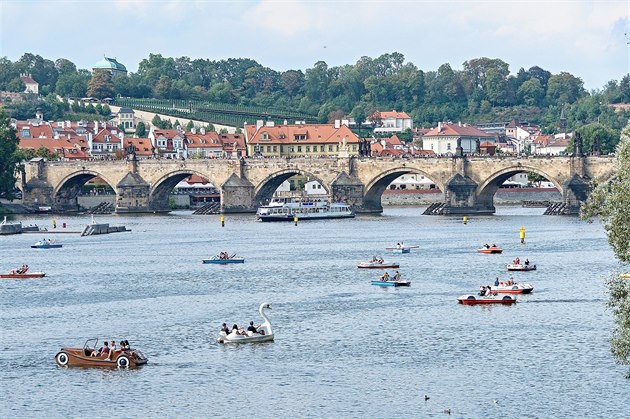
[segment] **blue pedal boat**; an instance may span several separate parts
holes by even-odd
[[[209,259],[203,259],[203,264],[231,264],[244,263],[244,258],[238,257],[234,257],[226,259],[224,259],[220,258],[216,256]]]
[[[44,241],[39,241],[32,245],[31,244],[31,248],[45,249],[60,248],[62,247],[62,244],[54,243],[56,242]]]

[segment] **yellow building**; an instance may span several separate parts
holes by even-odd
[[[246,138],[247,151],[249,156],[276,157],[307,157],[356,155],[359,151],[359,138],[345,125],[338,121],[333,124],[309,124],[277,125],[272,122],[263,123],[263,121],[258,121],[256,125],[245,125],[244,129]]]

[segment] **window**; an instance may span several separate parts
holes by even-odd
[[[451,143],[449,143],[451,142],[447,143],[447,150],[451,150]]]
[[[268,144],[266,152],[267,151],[269,154],[271,151],[271,146],[269,145]]]
[[[306,146],[306,151],[307,153],[310,152],[310,146]]]
[[[274,145],[273,147],[273,151],[274,153],[277,152],[277,146]]]
[[[331,152],[333,151],[333,145],[329,145],[328,147],[328,151]]]
[[[323,145],[320,146],[320,151],[323,152],[325,151],[325,146]]]
[[[298,146],[297,149],[298,152],[302,152],[302,146]]]
[[[269,138],[269,136],[267,132],[263,132],[262,135],[262,140],[268,140]]]
[[[294,147],[292,146],[289,147],[289,152],[292,153],[294,152]]]

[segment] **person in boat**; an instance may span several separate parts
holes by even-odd
[[[379,278],[383,281],[388,281],[389,277],[389,275],[387,271]]]
[[[119,344],[119,347],[121,352],[125,351],[129,349],[127,345],[126,345],[124,340],[121,340]]]
[[[520,265],[520,259],[521,258],[517,257],[514,262],[515,262],[516,265]]]
[[[524,261],[525,266],[529,266],[530,263],[528,258],[526,258],[525,263]]]
[[[237,335],[246,335],[246,332],[238,328],[237,324],[234,324],[232,328],[231,333],[235,333]]]
[[[378,262],[378,259],[374,254],[372,260],[370,261],[374,263]]]
[[[481,296],[485,296],[486,292],[487,291],[486,286],[481,286],[480,288],[479,295]]]
[[[401,249],[401,243],[397,243],[397,249]]]
[[[93,351],[91,355],[93,357],[97,357],[103,354],[107,354],[109,356],[110,349],[109,346],[108,342],[105,340],[102,347],[97,351]]]
[[[483,245],[483,248],[487,249],[491,248],[490,247],[487,243]]]
[[[497,246],[494,242],[491,247],[492,248],[497,248]]]
[[[496,277],[495,283],[494,284],[495,286],[499,286],[499,281],[500,283],[499,277]]]
[[[225,333],[226,335],[230,333],[230,329],[228,327],[226,323],[223,323],[222,326],[221,331]]]
[[[247,332],[252,332],[254,334],[258,333],[258,328],[255,326],[253,321],[250,321],[249,325],[247,329]]]
[[[384,261],[384,259],[383,258],[379,258],[378,260],[379,261],[377,262],[382,264]]]
[[[488,296],[492,296],[493,295],[492,293],[492,289],[490,285],[489,284],[486,288],[486,294],[484,295]]]
[[[400,273],[397,270],[394,276],[394,281],[400,281],[401,277]]]
[[[106,356],[106,360],[112,360],[112,358],[115,354],[114,353],[117,349],[115,340],[111,338],[109,346],[110,350],[107,357]]]
[[[512,277],[510,277],[507,283],[508,286],[514,285],[515,281],[514,283],[514,278]]]

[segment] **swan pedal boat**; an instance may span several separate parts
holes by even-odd
[[[259,312],[264,321],[257,329],[258,333],[248,332],[247,335],[241,335],[234,332],[227,334],[221,330],[217,339],[217,343],[256,343],[274,341],[274,335],[269,320],[264,311],[267,309],[273,309],[270,303],[262,303],[259,308]]]
[[[46,274],[43,272],[34,272],[30,273],[14,273],[0,274],[0,278],[40,278],[45,277]]]
[[[395,268],[399,268],[399,263],[397,262],[384,262],[386,261],[380,262],[369,261],[367,262],[363,262],[359,263],[357,267],[359,268],[368,269],[376,269]]]
[[[61,248],[63,244],[59,244],[55,242],[51,242],[39,241],[32,245],[31,244],[31,248],[49,249],[54,248]]]
[[[536,265],[534,264],[528,264],[530,265],[522,264],[508,264],[507,266],[507,270],[510,271],[532,271],[536,270]]]
[[[501,254],[503,251],[504,250],[498,247],[491,247],[489,248],[485,248],[477,249],[477,252],[485,254]]]
[[[203,264],[229,264],[244,263],[244,258],[240,257],[231,257],[227,259],[222,259],[216,256],[213,257],[209,259],[203,259]]]
[[[131,349],[123,351],[115,350],[109,361],[107,354],[92,357],[91,355],[96,349],[98,338],[87,340],[83,348],[70,348],[64,347],[56,354],[55,359],[57,365],[64,367],[98,367],[121,368],[134,368],[146,364],[149,360],[139,350]]]
[[[372,282],[371,280],[371,285],[380,286],[386,286],[399,287],[404,286],[409,287],[411,283],[410,281],[400,281],[390,280],[386,281],[380,280],[373,280]]]
[[[495,285],[491,287],[492,292],[495,292],[501,294],[529,294],[533,291],[534,287],[532,285],[525,283],[526,284],[514,283],[510,285],[500,283],[499,285]]]
[[[460,304],[467,305],[492,304],[502,304],[509,305],[513,304],[517,301],[515,297],[511,295],[495,296],[482,296],[470,294],[466,294],[459,297],[457,299]]]

